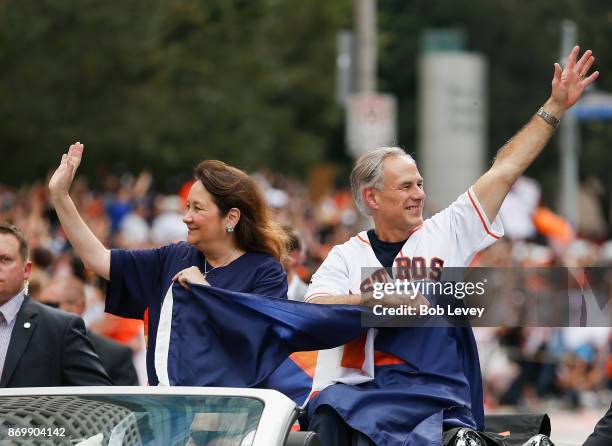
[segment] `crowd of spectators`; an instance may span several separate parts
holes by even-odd
[[[611,398],[603,390],[612,390],[612,331],[606,327],[594,327],[583,321],[569,321],[566,328],[542,327],[533,322],[523,324],[514,320],[511,327],[480,327],[475,329],[484,374],[486,403],[489,408],[512,404],[521,408],[540,409],[551,402],[568,407],[600,406]],[[45,288],[58,279],[76,279],[85,285],[86,307],[83,317],[90,331],[113,339],[132,347],[141,384],[145,384],[143,321],[123,319],[104,313],[104,282],[84,268],[79,259],[75,258],[49,201],[46,183],[42,182],[17,189],[0,185],[0,221],[8,221],[23,229],[29,239],[34,267],[28,291],[36,299],[44,301]],[[334,245],[342,243],[365,225],[354,205],[348,187],[337,187],[322,174],[306,183],[273,172],[261,171],[254,174],[277,218],[293,236],[290,256],[285,266],[289,274],[291,298],[299,300],[310,277]],[[72,196],[81,214],[97,237],[110,247],[125,248],[149,248],[185,239],[186,231],[182,218],[189,183],[171,195],[156,193],[152,187],[152,175],[146,171],[136,175],[111,176],[96,180],[102,187],[93,189],[83,177],[77,178],[72,189]],[[476,257],[475,266],[502,268],[506,271],[536,267],[565,267],[580,268],[612,265],[612,240],[607,240],[607,227],[599,225],[598,232],[577,233],[550,211],[534,203],[527,216],[534,221],[535,235],[504,238]],[[529,297],[529,292],[517,286],[511,275],[507,275],[506,285],[499,292],[518,302]],[[577,314],[581,314],[587,283],[577,278]],[[612,278],[607,275],[608,295],[612,296]]]
[[[496,299],[518,303],[514,308],[505,306],[507,327],[484,327],[475,329],[484,373],[487,403],[491,407],[502,405],[516,405],[525,410],[541,410],[551,405],[563,408],[600,407],[610,400],[610,394],[604,390],[612,390],[612,335],[608,302],[612,292],[612,276],[610,272],[612,244],[608,241],[600,245],[586,239],[574,239],[560,253],[550,246],[526,241],[501,240],[486,251],[482,252],[477,260],[480,266],[503,268],[506,282],[493,294]],[[566,318],[554,319],[562,306]],[[513,310],[522,309],[522,314]]]

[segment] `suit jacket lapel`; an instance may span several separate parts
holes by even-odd
[[[9,344],[0,382],[0,388],[5,387],[11,378],[19,361],[26,349],[36,326],[38,312],[35,305],[31,302],[29,296],[26,296],[24,301],[17,315]]]

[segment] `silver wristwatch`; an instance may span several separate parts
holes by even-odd
[[[554,116],[544,111],[543,107],[539,107],[541,108],[537,111],[536,115],[540,117],[546,122],[554,128],[556,129],[560,122],[561,121]]]

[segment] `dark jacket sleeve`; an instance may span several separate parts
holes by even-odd
[[[590,435],[586,441],[583,446],[608,446],[612,444],[612,403],[610,407],[606,413],[599,421],[595,427],[594,432]]]
[[[83,320],[77,316],[72,316],[66,326],[63,337],[62,362],[62,385],[67,386],[100,386],[113,385],[86,334],[85,326]]]
[[[131,386],[135,386],[139,385],[138,376],[133,361],[133,352],[131,348],[106,337],[89,332],[88,337],[92,344],[114,385]]]
[[[121,355],[118,359],[116,369],[113,373],[113,380],[115,385],[134,386],[139,385],[138,377],[133,362],[133,357],[132,350],[128,347],[126,347]]]

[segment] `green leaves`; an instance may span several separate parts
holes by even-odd
[[[18,184],[40,177],[57,164],[61,152],[76,139],[86,143],[87,156],[81,170],[92,177],[98,166],[120,164],[136,171],[146,166],[152,168],[159,178],[170,178],[178,174],[189,176],[193,165],[203,158],[218,158],[250,170],[263,165],[302,175],[311,164],[320,161],[333,131],[341,124],[341,110],[334,104],[335,34],[340,27],[350,25],[352,2],[245,0],[139,0],[123,2],[13,0],[0,4],[0,54],[4,69],[0,74],[0,140],[9,160],[0,167],[1,181]]]

